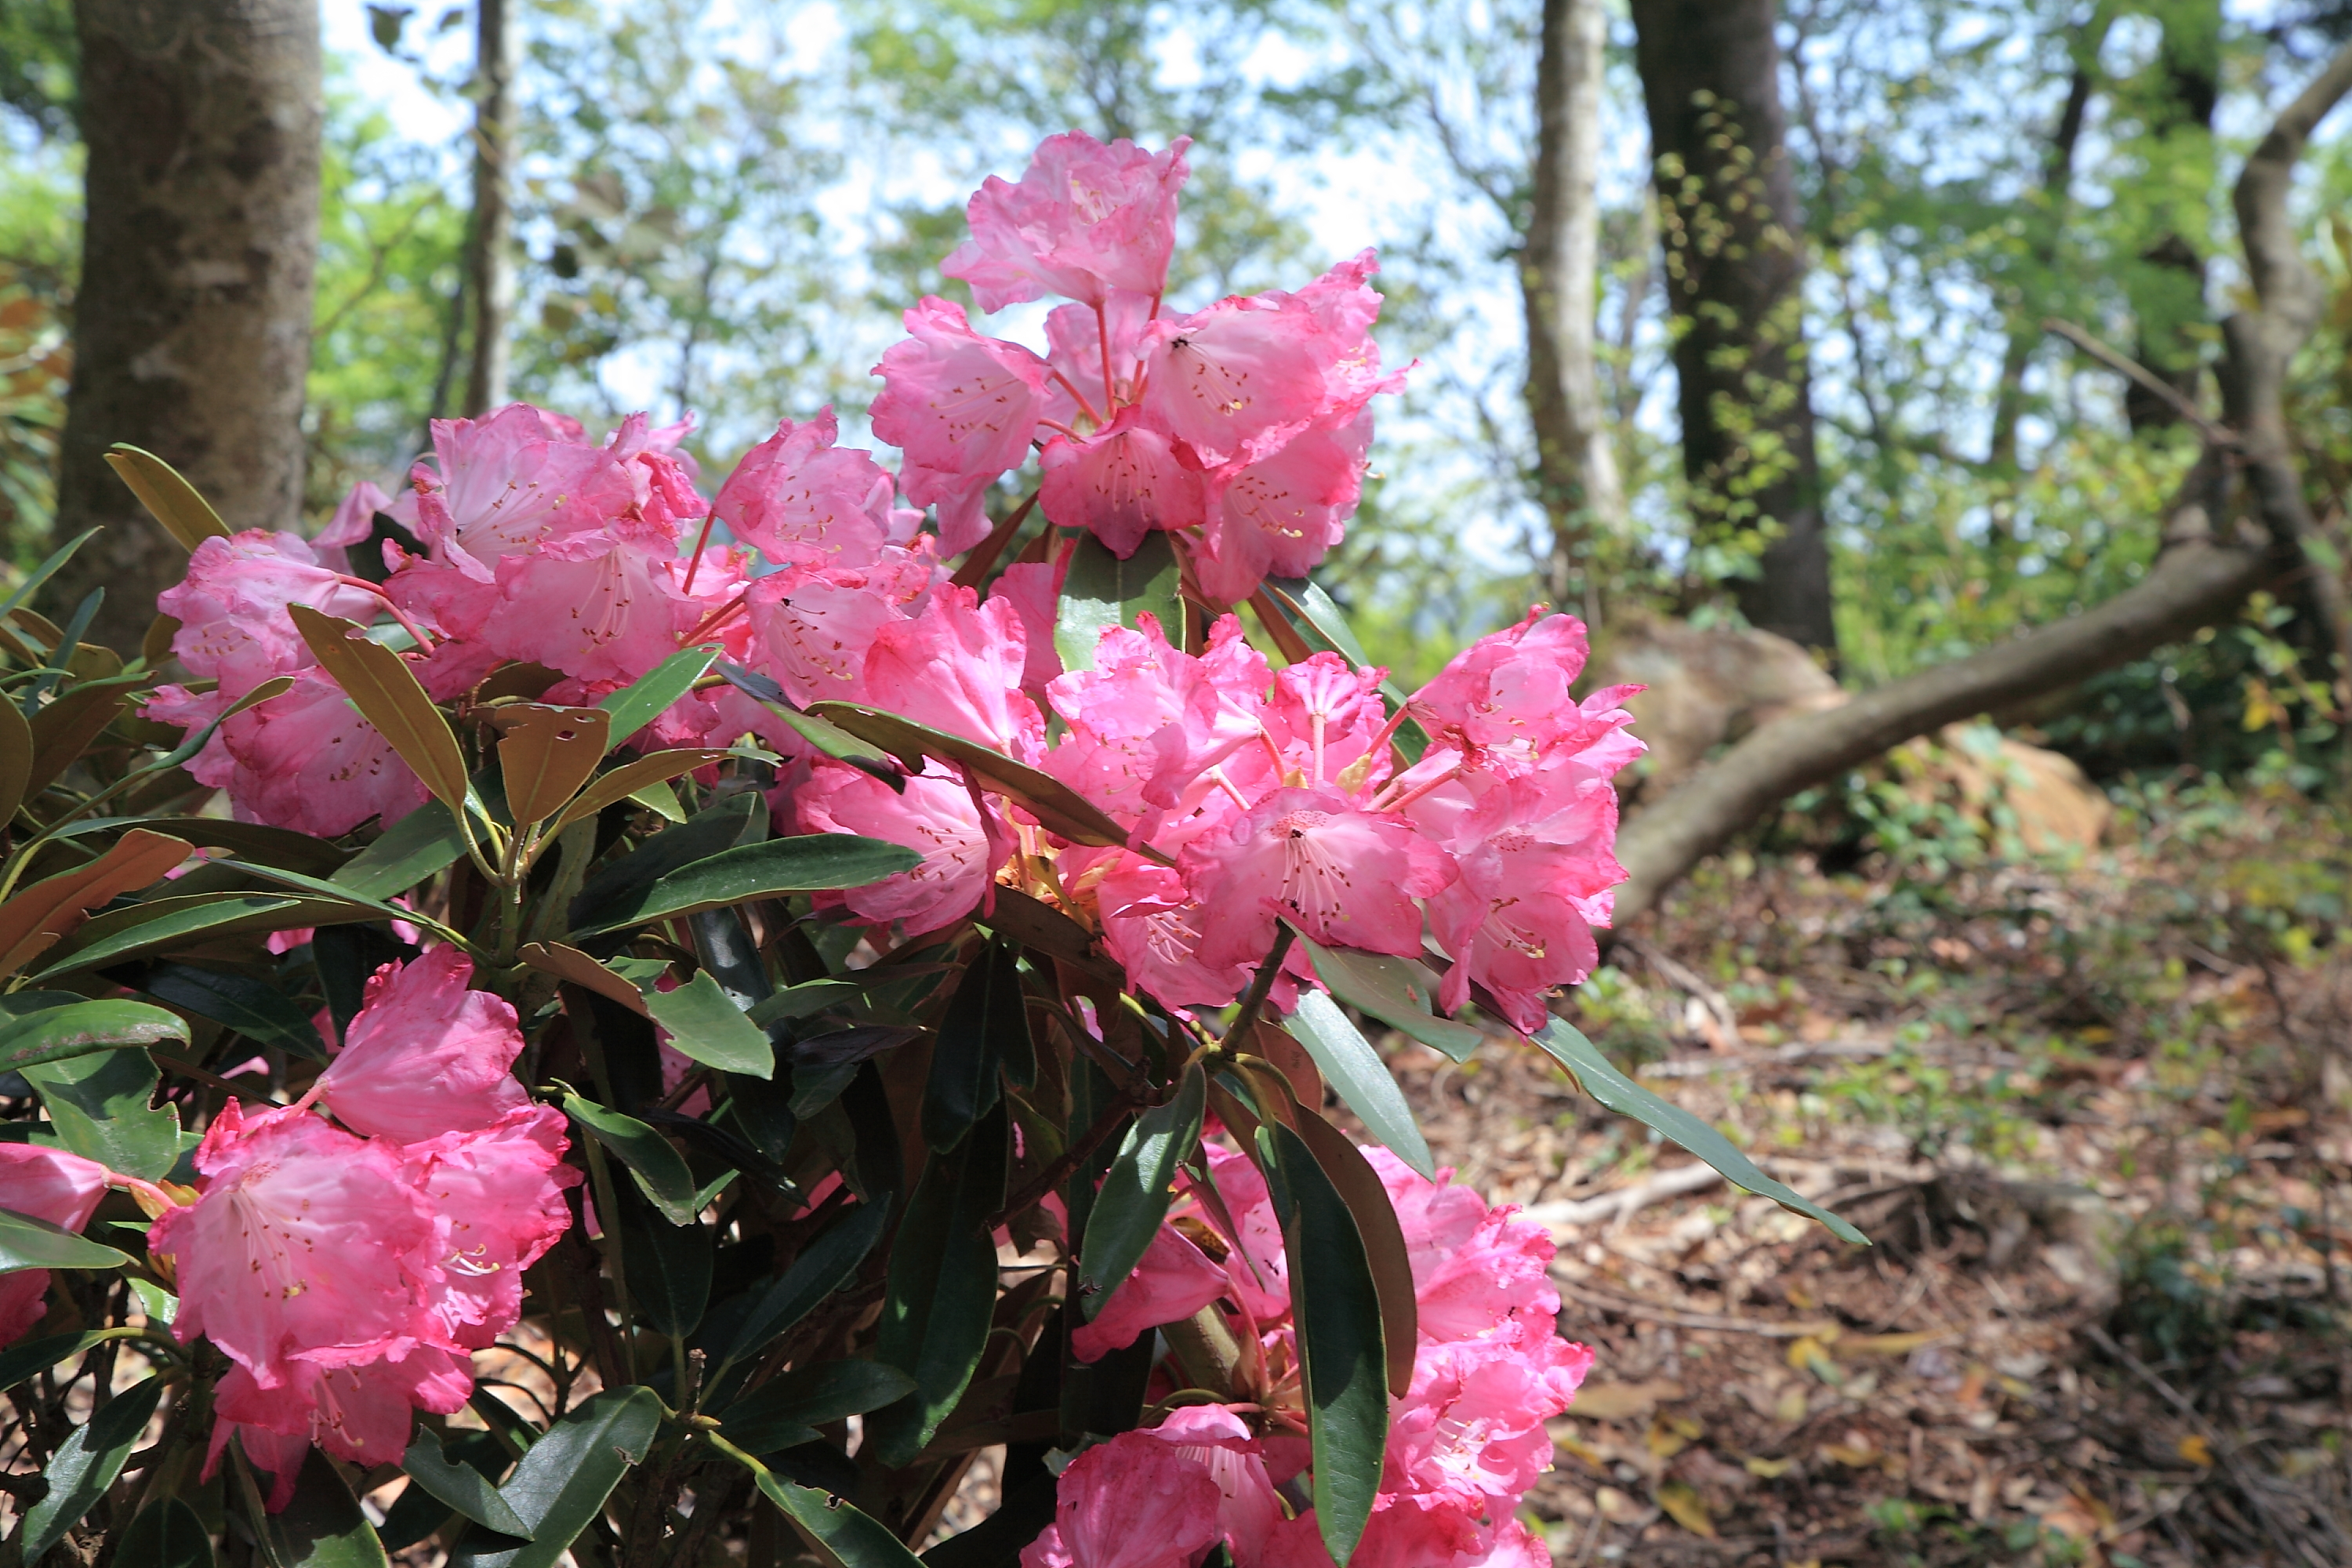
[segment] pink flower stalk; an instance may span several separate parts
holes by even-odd
[[[78,1231],[89,1223],[109,1184],[107,1168],[65,1151],[30,1143],[0,1143],[0,1208]],[[0,1275],[0,1347],[14,1342],[41,1319],[50,1275],[47,1269],[33,1268]]]
[[[970,282],[983,311],[1051,293],[1100,307],[1114,289],[1154,296],[1163,288],[1172,251],[1177,195],[1190,172],[1184,159],[1189,137],[1155,154],[1121,139],[1107,145],[1076,131],[1046,139],[1017,184],[991,176],[967,205],[972,237],[942,263],[943,274]]]
[[[876,436],[903,449],[900,484],[910,503],[938,506],[940,552],[952,555],[971,548],[987,535],[989,525],[981,503],[988,487],[1024,460],[1045,406],[1045,389],[1051,367],[1028,349],[975,333],[960,306],[929,296],[903,317],[910,337],[888,350],[875,371],[886,383],[870,413]]]

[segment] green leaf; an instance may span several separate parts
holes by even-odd
[[[883,750],[834,723],[801,709],[791,701],[781,685],[770,677],[722,660],[719,671],[732,685],[770,708],[788,726],[824,754],[859,769],[903,795],[906,773]]]
[[[1375,1137],[1423,1176],[1434,1180],[1434,1164],[1408,1103],[1378,1053],[1326,994],[1303,990],[1286,1027],[1307,1049],[1325,1079]]]
[[[630,1466],[643,1461],[660,1421],[661,1404],[652,1389],[641,1385],[602,1392],[562,1418],[525,1452],[512,1475],[498,1492],[532,1533],[530,1541],[468,1531],[450,1553],[447,1568],[551,1568],[588,1527]]]
[[[1366,1248],[1349,1207],[1296,1131],[1277,1122],[1260,1127],[1258,1137],[1284,1232],[1307,1398],[1313,1458],[1313,1499],[1322,1539],[1335,1563],[1346,1563],[1366,1527],[1381,1481],[1388,1417],[1387,1359],[1379,1293]]]
[[[467,844],[453,813],[442,803],[435,799],[409,813],[331,876],[329,881],[364,900],[382,900],[407,892],[465,856]]]
[[[565,1095],[562,1104],[567,1114],[628,1168],[637,1185],[673,1226],[695,1224],[699,1208],[696,1200],[698,1188],[683,1158],[670,1143],[647,1124],[573,1094]]]
[[[773,1077],[774,1051],[764,1032],[739,1009],[707,970],[699,970],[689,982],[668,992],[644,992],[643,1002],[656,1022],[672,1034],[671,1046],[696,1061],[727,1071],[766,1079]]]
[[[755,1454],[769,1453],[818,1439],[823,1425],[880,1408],[915,1391],[914,1380],[898,1368],[865,1359],[822,1363],[784,1373],[735,1402],[723,1413],[722,1432],[729,1440]]]
[[[436,798],[454,812],[465,809],[470,786],[462,752],[447,721],[422,688],[408,662],[398,653],[368,638],[358,626],[297,603],[286,612],[318,662]]]
[[[0,1207],[0,1276],[33,1268],[107,1269],[127,1265],[134,1260],[125,1253],[88,1239],[47,1220]]]
[[[521,1541],[530,1541],[534,1534],[491,1482],[470,1465],[450,1460],[444,1455],[439,1437],[430,1429],[420,1426],[401,1461],[412,1482],[469,1520]]]
[[[683,1226],[655,1223],[655,1215],[626,1189],[615,1191],[626,1211],[620,1216],[633,1305],[649,1326],[672,1341],[684,1341],[700,1322],[708,1304],[713,1269],[713,1241],[709,1228],[698,1220]],[[697,1212],[718,1194],[708,1189],[695,1199]],[[721,1186],[737,1173],[730,1171],[714,1184]]]
[[[380,898],[360,891],[345,882],[320,879],[285,868],[249,864],[242,868],[259,880],[278,884],[324,900],[339,900],[357,910],[383,919],[405,921],[441,936],[453,945],[463,945],[463,938],[429,916],[390,901],[389,896]]]
[[[605,904],[598,912],[598,923],[577,928],[583,935],[605,933],[649,921],[763,898],[865,886],[919,866],[921,857],[904,846],[854,835],[827,833],[781,838],[727,850],[656,879],[635,898]]]
[[[698,647],[672,655],[628,686],[604,696],[596,705],[611,714],[610,733],[614,745],[625,742],[693,688],[718,657],[717,647]]]
[[[1034,1058],[1014,949],[1001,942],[992,942],[967,967],[940,1021],[922,1108],[922,1128],[927,1143],[937,1152],[952,1147],[999,1100],[999,1068],[1010,1058],[1025,1061],[1034,1079]]]
[[[120,442],[112,444],[103,458],[153,517],[184,549],[192,553],[207,537],[228,537],[230,530],[199,491],[163,458],[131,445]]]
[[[1062,664],[1068,670],[1092,670],[1100,633],[1118,626],[1136,627],[1139,614],[1153,614],[1169,641],[1177,642],[1182,634],[1179,566],[1168,534],[1156,531],[1146,533],[1134,552],[1123,561],[1092,534],[1082,535],[1072,552],[1056,613],[1054,638]]]
[[[746,1015],[755,1025],[764,1026],[782,1021],[807,1018],[864,994],[862,986],[849,980],[820,979],[784,987],[755,1005]]]
[[[291,1500],[284,1510],[261,1520],[267,1553],[285,1568],[388,1568],[388,1560],[378,1535],[341,1473],[323,1452],[314,1447],[305,1453]]]
[[[868,1202],[850,1209],[801,1251],[782,1277],[773,1283],[746,1316],[721,1360],[733,1363],[756,1354],[854,1278],[888,1222],[888,1205]]]
[[[164,1497],[142,1509],[121,1534],[115,1544],[116,1562],[139,1568],[214,1568],[215,1559],[205,1521],[189,1504],[175,1497]]]
[[[79,549],[101,529],[94,527],[81,532],[47,556],[25,577],[5,601],[0,601],[0,621],[5,621],[8,615],[21,605],[26,605],[47,579],[69,561]]]
[[[815,1488],[804,1487],[777,1476],[749,1455],[737,1450],[731,1455],[751,1470],[758,1489],[789,1519],[826,1568],[919,1568],[921,1560],[884,1526],[852,1505]]]
[[[1381,1303],[1390,1391],[1400,1397],[1409,1391],[1415,1367],[1418,1338],[1418,1303],[1410,1255],[1394,1204],[1383,1183],[1360,1149],[1314,1110],[1296,1106],[1295,1129],[1356,1221]]]
[[[42,1473],[49,1487],[44,1498],[27,1507],[13,1542],[23,1563],[36,1563],[99,1500],[118,1478],[160,1401],[164,1387],[160,1377],[152,1377],[120,1394],[59,1444]]]
[[[28,979],[37,983],[69,973],[107,967],[127,956],[182,945],[197,933],[227,934],[254,931],[270,931],[375,918],[348,902],[254,894],[161,900],[98,916],[74,935],[81,944],[56,958]]]
[[[1091,1321],[1118,1285],[1132,1273],[1165,1217],[1177,1172],[1198,1146],[1206,1104],[1206,1074],[1198,1062],[1187,1068],[1174,1099],[1145,1112],[1132,1124],[1101,1186],[1086,1225],[1078,1291],[1084,1316]]]
[[[100,1331],[49,1336],[20,1344],[0,1352],[0,1392],[7,1391],[35,1373],[78,1357],[106,1337]]]
[[[1297,936],[1318,976],[1335,997],[1459,1061],[1465,1061],[1486,1037],[1482,1030],[1437,1016],[1433,1003],[1436,990],[1428,969],[1412,959],[1350,949],[1323,947],[1298,931]]]
[[[1555,1016],[1532,1039],[1564,1066],[1580,1087],[1604,1107],[1639,1121],[1710,1165],[1735,1184],[1824,1225],[1841,1239],[1855,1245],[1870,1246],[1869,1239],[1853,1226],[1762,1173],[1747,1156],[1706,1121],[1644,1089],[1616,1068],[1575,1026]]]
[[[87,819],[58,832],[58,837],[76,837],[102,833],[119,833],[135,826],[170,835],[195,846],[231,851],[238,859],[281,866],[319,875],[331,875],[352,858],[352,852],[309,835],[260,824],[199,816],[111,817]]]
[[[1338,653],[1358,668],[1370,668],[1372,663],[1338,605],[1321,587],[1307,579],[1268,578],[1265,585],[1279,608],[1288,613],[1308,645]],[[1395,742],[1411,761],[1418,761],[1431,742],[1427,732],[1416,720],[1407,719],[1398,731]],[[1406,706],[1407,697],[1392,679],[1383,679],[1379,689],[1395,710]]]
[[[1100,847],[1129,847],[1128,831],[1072,787],[975,741],[934,730],[894,713],[853,703],[828,701],[813,704],[809,710],[892,753],[915,771],[926,755],[961,765],[981,787],[1002,794],[1023,805],[1047,830],[1077,843]],[[1138,846],[1135,852],[1154,856],[1158,853]]]
[[[886,1466],[902,1467],[913,1461],[960,1400],[986,1346],[997,1294],[997,1250],[985,1224],[1003,1200],[1010,1121],[1001,1105],[977,1124],[954,1152],[932,1156],[917,1185],[891,1248],[889,1273],[876,1343],[875,1358],[910,1373],[918,1391],[866,1417],[865,1437]]]
[[[174,1014],[140,1003],[110,1000],[76,1002],[0,1020],[0,1072],[125,1047],[145,1047],[164,1040],[185,1042],[189,1037],[185,1023]]]
[[[278,985],[244,975],[169,962],[147,972],[138,987],[161,1000],[230,1027],[256,1042],[323,1063],[329,1056],[309,1013]]]
[[[586,880],[568,912],[573,931],[584,930],[604,912],[605,907],[640,903],[652,884],[664,876],[737,847],[765,839],[768,823],[764,800],[755,792],[743,792],[719,800],[683,824],[661,831],[619,858],[603,867]]]
[[[161,1075],[144,1050],[106,1052],[21,1068],[24,1076],[40,1094],[56,1131],[69,1151],[120,1173],[150,1181],[163,1180],[179,1162],[180,1123],[176,1107],[150,1108]]]

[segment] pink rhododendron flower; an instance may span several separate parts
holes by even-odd
[[[0,1208],[36,1218],[78,1232],[88,1224],[109,1183],[107,1168],[64,1151],[30,1143],[0,1143]],[[43,1316],[49,1270],[34,1268],[0,1275],[0,1346],[20,1337]]]
[[[1194,1558],[1221,1537],[1223,1494],[1205,1465],[1189,1461],[1172,1446],[1140,1431],[1124,1433],[1077,1456],[1060,1476],[1055,1522],[1022,1552],[1022,1568],[1191,1568]]]
[[[1044,141],[1017,184],[991,176],[967,205],[971,237],[941,265],[944,275],[967,280],[986,312],[1051,291],[1089,305],[1101,305],[1113,289],[1154,296],[1164,285],[1173,245],[1177,195],[1190,173],[1183,157],[1191,140],[1183,137],[1156,154],[1120,139],[1107,145],[1073,131]]]
[[[1217,603],[1233,604],[1247,596],[1265,576],[1304,577],[1344,535],[1344,524],[1360,501],[1370,432],[1368,419],[1335,430],[1309,430],[1263,459],[1215,471],[1211,479],[1204,552],[1199,563],[1202,590]]]
[[[1528,1322],[1507,1337],[1422,1344],[1412,1384],[1391,1418],[1387,1488],[1445,1498],[1474,1510],[1517,1500],[1552,1464],[1553,1445],[1543,1423],[1567,1410],[1593,1357],[1589,1350],[1557,1338],[1547,1321]]]
[[[215,1388],[215,1409],[220,1419],[211,1437],[204,1478],[210,1479],[232,1432],[242,1437],[249,1458],[277,1477],[267,1508],[278,1512],[289,1504],[305,1450],[314,1444],[338,1458],[366,1467],[397,1460],[410,1441],[415,1408],[449,1415],[465,1405],[475,1384],[464,1360],[438,1348],[420,1347],[403,1355],[355,1365],[329,1366],[290,1363],[286,1384],[266,1388],[242,1365],[231,1368]],[[281,1440],[265,1446],[255,1443],[260,1434]]]
[[[1188,1318],[1224,1294],[1229,1287],[1225,1272],[1180,1232],[1164,1223],[1155,1233],[1135,1271],[1113,1289],[1094,1317],[1072,1332],[1072,1354],[1089,1363],[1109,1351],[1131,1344],[1140,1333]]]
[[[1067,672],[1047,688],[1051,703],[1069,726],[1069,735],[1045,758],[1045,767],[1122,822],[1139,823],[1152,807],[1175,808],[1193,786],[1208,787],[1203,775],[1257,737],[1268,674],[1265,658],[1242,640],[1237,621],[1223,616],[1212,630],[1209,653],[1198,658],[1170,647],[1156,618],[1146,612],[1136,629],[1108,627],[1098,638],[1094,669]]]
[[[1131,555],[1148,531],[1197,528],[1206,520],[1204,491],[1201,473],[1181,462],[1168,435],[1148,426],[1140,406],[1129,405],[1108,427],[1086,437],[1055,437],[1043,447],[1040,502],[1047,518],[1060,526],[1087,528],[1122,559]]]
[[[981,499],[996,479],[1024,460],[1044,409],[1047,363],[1024,347],[975,334],[960,306],[929,296],[903,317],[910,337],[887,351],[875,371],[887,384],[869,414],[877,436],[902,448],[901,487],[911,503],[938,506],[941,552],[956,554],[978,543],[989,531]]]
[[[1488,1206],[1476,1192],[1452,1183],[1453,1171],[1442,1168],[1433,1184],[1383,1147],[1369,1146],[1363,1152],[1385,1186],[1403,1233],[1413,1275],[1421,1335],[1431,1342],[1460,1341],[1514,1328],[1523,1318],[1549,1319],[1559,1310],[1559,1298],[1547,1275],[1557,1250],[1546,1226],[1518,1217],[1517,1205]]]
[[[992,810],[984,814],[959,777],[934,773],[907,779],[903,795],[870,775],[845,764],[820,761],[794,797],[803,831],[853,833],[905,845],[924,858],[912,870],[837,895],[842,904],[861,920],[880,924],[902,921],[908,935],[940,929],[980,908],[997,868],[1011,851],[1011,841]]]
[[[1203,909],[1200,960],[1210,966],[1260,962],[1272,944],[1277,918],[1288,920],[1317,942],[1409,956],[1420,952],[1423,916],[1413,900],[1439,893],[1453,874],[1444,858],[1402,817],[1363,810],[1333,785],[1279,789],[1238,819],[1224,842],[1201,841],[1186,847],[1180,862]]]
[[[805,425],[781,420],[775,434],[749,451],[719,490],[712,510],[737,539],[780,564],[857,567],[874,564],[884,544],[906,542],[896,531],[893,481],[866,451],[837,447],[838,425],[829,405]]]
[[[275,676],[291,674],[316,663],[285,610],[296,604],[365,625],[382,609],[383,597],[323,563],[312,547],[295,535],[256,529],[203,541],[190,557],[186,577],[157,597],[158,610],[182,622],[173,639],[173,653],[195,677],[216,679],[225,700],[232,700]]]
[[[1240,963],[1213,969],[1199,961],[1201,911],[1180,872],[1126,851],[1108,851],[1115,858],[1095,885],[1104,947],[1123,967],[1132,986],[1175,1008],[1218,1007],[1234,1001],[1249,983],[1252,968]]]
[[[438,560],[488,584],[498,559],[548,544],[575,532],[593,530],[633,504],[636,485],[614,454],[572,437],[552,436],[542,411],[517,403],[477,419],[433,421],[434,463],[418,462],[411,475],[417,500],[417,535]]]
[[[501,658],[543,665],[583,679],[626,682],[678,650],[678,637],[702,618],[703,610],[681,593],[676,583],[674,551],[667,541],[656,552],[600,534],[582,533],[555,547],[500,559],[496,571],[498,602],[488,610],[478,634],[485,647]]]
[[[150,1230],[150,1250],[174,1256],[183,1302],[173,1328],[184,1343],[205,1336],[268,1390],[292,1381],[291,1362],[350,1366],[446,1341],[446,1331],[426,1305],[427,1293],[441,1283],[442,1233],[428,1202],[405,1180],[396,1148],[339,1130],[306,1110],[291,1107],[247,1117],[232,1099],[212,1122],[194,1159],[206,1183],[195,1205],[165,1211]]]
[[[351,550],[364,546],[373,535],[374,519],[379,512],[389,513],[395,501],[372,480],[361,479],[347,492],[326,526],[310,542],[321,563],[337,571],[351,571]],[[411,508],[413,523],[413,494],[411,490]]]
[[[485,1348],[519,1320],[524,1270],[551,1247],[570,1222],[562,1190],[582,1181],[582,1173],[561,1163],[568,1146],[563,1113],[549,1105],[520,1105],[479,1130],[450,1131],[407,1146],[404,1152],[404,1176],[425,1198],[446,1226],[445,1285],[434,1303],[454,1341],[471,1349]]]
[[[991,589],[989,599],[1005,601],[1018,616],[1024,632],[1024,652],[1021,683],[1024,690],[1040,692],[1064,671],[1054,637],[1058,603],[1068,563],[1066,556],[1058,563],[1016,563],[1002,570]]]
[[[238,820],[259,822],[325,837],[341,836],[374,816],[387,826],[424,804],[430,793],[323,669],[313,667],[296,676],[294,689],[227,719],[218,734],[229,768],[197,774],[202,782],[224,784]]]
[[[1026,632],[1017,607],[1000,598],[981,605],[973,589],[948,586],[934,593],[917,617],[884,624],[876,634],[866,658],[865,683],[872,697],[915,721],[975,741],[1019,760],[1028,761],[1044,748],[1044,723],[1034,701],[1021,691],[1026,659]]]
[[[371,977],[342,1047],[311,1090],[344,1125],[364,1134],[415,1144],[445,1133],[485,1129],[529,1102],[528,1094],[509,1070],[524,1044],[513,1006],[487,992],[468,989],[472,962],[455,949],[440,946],[404,964],[386,963]]]

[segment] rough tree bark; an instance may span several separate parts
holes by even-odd
[[[1592,558],[1594,535],[1622,524],[1625,504],[1603,416],[1597,354],[1597,288],[1600,226],[1597,187],[1607,23],[1603,0],[1543,0],[1536,91],[1538,134],[1520,274],[1528,351],[1527,404],[1536,445],[1536,489],[1551,533],[1546,587],[1554,605],[1581,603],[1587,622],[1598,624],[1601,608]]]
[[[1632,4],[1662,220],[1666,285],[1674,316],[1684,463],[1701,537],[1771,528],[1757,577],[1734,584],[1739,607],[1753,624],[1818,649],[1835,649],[1832,606],[1802,321],[1803,231],[1785,138],[1774,0],[1634,0]]]
[[[75,310],[75,362],[60,459],[57,539],[106,525],[63,572],[51,595],[68,607],[97,586],[108,594],[89,639],[134,650],[153,615],[155,595],[178,578],[186,559],[159,531],[102,458],[112,442],[152,450],[184,473],[233,528],[295,529],[303,490],[302,412],[317,252],[322,103],[318,0],[81,0],[75,5],[87,159],[84,254]]]
[[[515,293],[510,180],[512,152],[512,30],[508,0],[477,0],[477,120],[474,132],[473,216],[463,297],[470,301],[473,327],[470,361],[463,413],[471,418],[509,403],[509,325]]]
[[[2286,201],[2294,165],[2317,122],[2352,89],[2352,47],[2344,48],[2280,116],[2246,164],[2233,196],[2255,300],[2224,321],[2224,352],[2217,367],[2231,426],[2216,431],[2164,517],[2164,549],[2146,579],[2103,606],[1861,696],[1839,708],[1786,718],[1761,728],[1626,824],[1617,846],[1629,879],[1616,893],[1620,924],[1648,910],[1675,881],[1786,796],[1938,725],[2029,697],[2059,689],[2177,639],[2228,613],[2255,588],[2307,569],[2301,547],[2311,528],[2302,477],[2293,463],[2282,395],[2288,363],[2320,321],[2326,295],[2301,255]]]

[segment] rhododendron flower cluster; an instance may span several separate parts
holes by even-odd
[[[194,1160],[203,1179],[193,1205],[168,1207],[150,1230],[150,1249],[174,1261],[183,1303],[173,1328],[184,1343],[204,1335],[235,1363],[217,1386],[208,1464],[215,1466],[233,1434],[256,1465],[277,1477],[272,1508],[284,1507],[310,1445],[365,1466],[394,1459],[407,1447],[413,1408],[448,1415],[464,1405],[474,1386],[467,1352],[488,1346],[519,1320],[523,1274],[570,1223],[562,1194],[581,1174],[561,1162],[568,1145],[562,1112],[532,1103],[509,1069],[523,1043],[511,1005],[468,985],[470,961],[445,948],[378,970],[341,1049],[301,1104],[249,1112],[231,1099],[207,1130]]]
[[[1282,1235],[1265,1178],[1248,1157],[1212,1142],[1203,1146],[1221,1207],[1191,1186],[1137,1267],[1073,1338],[1074,1353],[1090,1361],[1160,1327],[1213,1310],[1253,1352],[1250,1399],[1234,1406],[1180,1405],[1156,1427],[1122,1434],[1079,1455],[1060,1475],[1055,1521],[1023,1552],[1023,1568],[1187,1568],[1222,1541],[1237,1568],[1330,1568],[1313,1510],[1287,1507],[1279,1490],[1307,1462],[1297,1407],[1300,1359]],[[1547,1230],[1451,1183],[1450,1171],[1427,1181],[1381,1148],[1364,1150],[1394,1207],[1409,1254],[1419,1320],[1412,1384],[1392,1405],[1380,1492],[1353,1563],[1374,1568],[1499,1568],[1549,1563],[1547,1548],[1515,1518],[1520,1497],[1550,1465],[1552,1444],[1544,1422],[1567,1410],[1593,1357],[1557,1333],[1558,1296],[1546,1275],[1555,1250]]]

